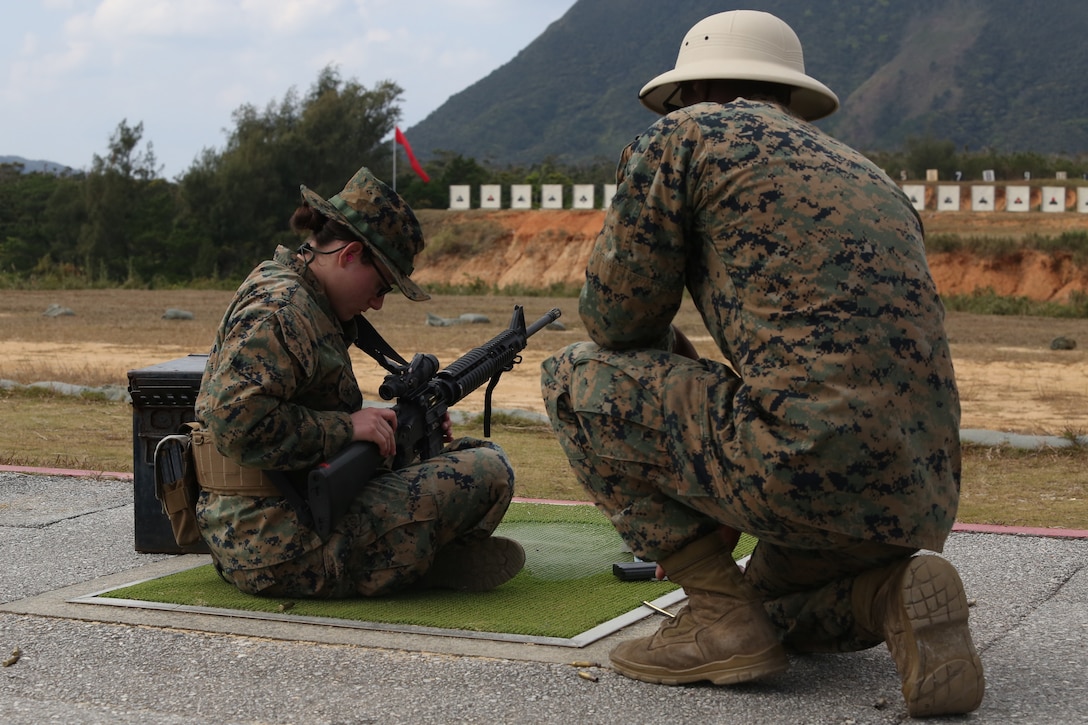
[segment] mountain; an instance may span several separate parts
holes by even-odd
[[[7,156],[0,156],[0,165],[9,164],[21,164],[23,167],[23,173],[46,172],[56,174],[61,174],[67,172],[72,172],[71,168],[55,162],[43,160],[28,160],[22,157],[9,155]]]
[[[650,78],[673,67],[682,37],[693,24],[707,15],[740,7],[771,12],[789,23],[802,41],[807,72],[836,91],[843,108],[817,125],[862,151],[897,150],[911,136],[953,141],[957,147],[978,151],[1088,154],[1088,87],[1078,75],[1088,64],[1088,2],[1054,4],[1043,0],[835,0],[750,0],[742,5],[691,0],[580,0],[508,63],[451,98],[407,132],[418,155],[426,159],[443,149],[488,163],[526,165],[552,158],[569,164],[617,157],[620,149],[657,117],[638,102],[638,91]]]

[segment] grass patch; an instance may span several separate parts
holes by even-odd
[[[1001,525],[1084,528],[1088,519],[1088,446],[1074,446],[1059,448],[1019,449],[1007,446],[995,447],[970,445],[964,447],[963,482],[958,520],[966,522]]]
[[[958,518],[960,522],[1043,527],[1084,528],[1088,517],[1088,446],[1075,446],[1032,450],[966,445],[963,454],[963,480]],[[0,391],[0,464],[125,472],[133,472],[132,411],[128,404],[60,396]],[[492,438],[505,448],[517,472],[517,497],[563,500],[587,500],[548,424],[497,414],[492,421]],[[482,424],[479,420],[455,427],[458,435],[482,436]],[[1065,437],[1072,440],[1078,432],[1068,431]]]
[[[450,256],[460,258],[477,256],[495,248],[499,242],[513,234],[502,225],[485,215],[480,215],[476,218],[467,218],[454,222],[446,222],[435,224],[422,223],[424,233],[427,243],[416,265],[422,267],[428,261]]]
[[[1046,317],[1051,318],[1080,319],[1088,318],[1088,294],[1075,291],[1071,293],[1067,303],[1048,301],[1036,301],[1026,297],[1010,297],[998,295],[992,288],[986,288],[966,294],[942,296],[947,311],[951,311],[985,315]]]
[[[968,236],[957,234],[936,234],[925,237],[925,246],[927,253],[945,253],[968,252],[984,257],[995,258],[1009,255],[1023,248],[1021,240],[1010,237],[980,236]]]
[[[673,583],[653,581],[622,582],[602,567],[601,573],[571,581],[553,581],[537,578],[525,570],[494,591],[478,593],[439,591],[399,593],[383,597],[330,600],[294,600],[247,595],[221,580],[210,564],[155,580],[108,592],[102,597],[256,612],[281,613],[286,617],[316,617],[417,627],[433,627],[474,632],[494,632],[531,637],[571,638],[677,588]],[[616,561],[631,560],[629,553],[624,560],[617,551]]]
[[[535,423],[529,420],[502,414],[492,416],[491,427],[492,437],[501,445],[513,462],[516,473],[516,495],[530,498],[568,500],[586,500],[586,495],[570,469],[568,460],[559,445],[549,424],[545,422]],[[457,434],[483,437],[482,419],[478,418],[456,428]]]
[[[593,506],[566,506],[513,502],[495,533],[520,541],[526,551],[526,566],[516,577],[492,591],[473,593],[435,590],[402,592],[383,597],[296,601],[246,595],[219,579],[210,564],[136,584],[99,595],[105,597],[272,613],[285,613],[284,617],[308,616],[543,637],[571,638],[677,588],[671,581],[621,581],[612,574],[613,563],[633,561],[607,517]],[[756,542],[751,536],[742,536],[733,554],[736,559],[751,553]]]
[[[82,386],[123,385],[124,381],[118,379],[116,371],[103,365],[81,362],[77,359],[69,360],[61,357],[50,359],[35,359],[20,363],[17,367],[0,365],[0,380],[7,379],[26,385],[44,381],[53,381]],[[32,395],[36,389],[27,389],[25,394]],[[39,391],[42,395],[53,394],[48,391]]]
[[[986,258],[998,258],[1012,255],[1025,251],[1037,251],[1049,254],[1069,254],[1076,265],[1082,267],[1088,265],[1088,231],[1075,230],[1062,232],[1056,235],[1028,234],[1019,238],[1010,236],[954,234],[934,234],[926,237],[925,244],[928,253],[953,253],[962,252]]]
[[[133,472],[132,410],[127,403],[103,400],[98,396],[80,397],[62,395],[38,388],[0,391],[0,465],[47,467],[115,472]]]
[[[576,299],[580,294],[581,286],[567,283],[557,282],[545,287],[530,287],[519,284],[500,287],[488,284],[479,277],[472,280],[457,284],[431,282],[427,284],[427,291],[433,295],[462,296],[505,296],[523,298],[555,297]]]

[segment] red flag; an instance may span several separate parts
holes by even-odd
[[[424,183],[429,182],[429,177],[416,158],[406,138],[399,128],[395,126],[395,138],[396,142],[403,146],[410,164],[414,171],[420,176]]]

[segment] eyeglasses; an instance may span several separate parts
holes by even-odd
[[[382,269],[382,265],[375,259],[372,264],[382,282],[383,286],[376,292],[376,297],[383,297],[395,289],[395,285],[391,283]]]

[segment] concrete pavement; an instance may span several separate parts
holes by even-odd
[[[610,672],[607,653],[619,640],[653,631],[659,620],[651,617],[582,648],[373,631],[78,603],[71,600],[191,565],[204,557],[136,553],[133,549],[134,512],[131,480],[0,472],[0,660],[19,648],[19,661],[0,669],[0,712],[4,723],[507,723],[901,723],[906,717],[894,666],[884,646],[860,653],[791,658],[791,671],[765,682],[734,687],[665,687],[636,682]],[[1088,539],[961,532],[953,534],[944,554],[957,565],[974,605],[970,623],[986,669],[987,691],[981,710],[965,718],[934,719],[928,722],[1017,723],[1088,723]]]

